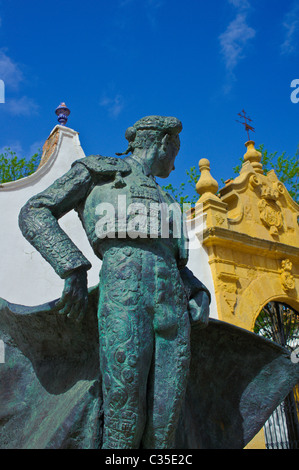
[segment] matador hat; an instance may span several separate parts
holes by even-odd
[[[181,121],[174,117],[157,116],[153,115],[154,116],[147,116],[139,120],[132,126],[136,131],[141,130],[151,130],[166,131],[167,133],[175,135],[180,133],[182,129],[182,125]]]
[[[144,117],[139,120],[132,126],[127,129],[125,133],[125,138],[129,141],[129,146],[126,152],[122,153],[117,153],[118,156],[127,154],[132,151],[131,146],[135,139],[138,131],[151,130],[164,133],[169,134],[174,136],[179,134],[182,130],[182,124],[180,120],[174,117],[169,117],[163,116],[153,115]]]

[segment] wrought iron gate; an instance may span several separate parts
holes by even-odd
[[[287,305],[279,302],[269,302],[262,310],[256,321],[254,331],[258,334],[281,345],[286,348],[291,352],[297,352],[299,345],[299,313]],[[266,423],[264,428],[266,445],[267,449],[299,449],[299,383],[293,390],[277,408]]]

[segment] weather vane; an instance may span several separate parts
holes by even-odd
[[[247,123],[252,121],[246,114],[245,110],[243,109],[241,113],[238,113],[239,116],[244,119],[244,123],[238,120],[235,121],[240,123],[245,126],[245,131],[246,131],[248,136],[248,140],[250,140],[249,131],[255,132],[255,130],[252,126]]]

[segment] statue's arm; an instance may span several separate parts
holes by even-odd
[[[199,326],[204,327],[208,325],[210,309],[211,296],[209,291],[205,285],[197,278],[187,266],[189,255],[189,251],[188,246],[189,244],[187,228],[185,217],[182,217],[180,212],[181,228],[181,236],[179,239],[179,246],[177,263],[181,278],[183,282],[189,303],[188,306],[190,320],[191,324],[195,323]]]
[[[209,291],[205,285],[196,277],[194,275],[190,269],[186,266],[180,270],[180,274],[184,284],[187,295],[189,299],[189,300],[193,298],[200,292],[205,291],[208,296],[210,302],[211,299],[210,293]]]
[[[92,182],[90,173],[83,165],[75,164],[66,174],[54,182],[49,188],[37,195],[31,198],[21,210],[19,217],[19,226],[24,236],[49,263],[60,277],[64,279],[68,278],[71,274],[78,270],[83,270],[87,271],[91,267],[90,263],[59,225],[58,219],[78,205],[86,196],[90,188]]]
[[[185,291],[186,291],[189,302],[189,309],[190,319],[191,323],[201,324],[202,327],[207,326],[209,317],[209,307],[211,300],[211,296],[209,291],[205,285],[201,281],[195,277],[190,269],[185,266],[180,271],[181,278],[184,284]]]
[[[21,210],[19,217],[19,226],[24,236],[50,264],[61,278],[65,279],[64,289],[61,298],[56,305],[56,311],[73,319],[81,320],[87,311],[88,301],[87,270],[91,267],[90,263],[59,225],[58,220],[65,214],[76,207],[79,203],[85,199],[92,185],[91,173],[84,165],[75,163],[69,172],[57,180],[47,189],[41,193],[31,198]]]

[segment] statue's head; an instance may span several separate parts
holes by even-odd
[[[170,173],[174,168],[174,161],[180,147],[180,143],[179,134],[182,129],[182,125],[181,121],[174,117],[154,116],[148,116],[139,120],[131,127],[126,130],[125,136],[129,143],[128,149],[126,153],[132,152],[133,155],[151,155],[151,166],[152,174],[164,178],[168,177]]]

